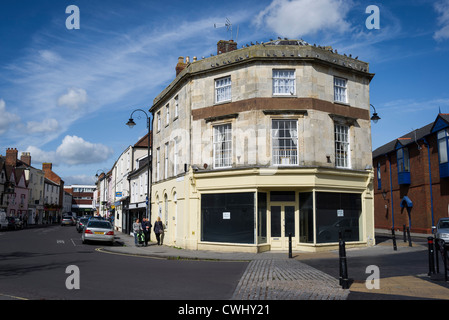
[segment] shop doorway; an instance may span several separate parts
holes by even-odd
[[[296,247],[297,239],[297,233],[295,229],[296,213],[296,206],[294,202],[290,203],[278,203],[270,206],[271,236],[271,248],[275,250],[288,250],[289,246],[289,235],[292,234],[292,248]]]

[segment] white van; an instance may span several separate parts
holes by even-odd
[[[6,214],[4,210],[5,209],[0,209],[0,229],[4,229],[8,228],[8,220],[6,218]]]

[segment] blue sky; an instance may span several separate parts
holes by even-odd
[[[150,109],[153,99],[175,78],[175,67],[179,56],[201,57],[216,53],[217,40],[232,38],[227,28],[214,28],[214,23],[224,23],[228,17],[232,24],[232,37],[239,45],[278,37],[301,38],[310,43],[330,45],[341,53],[350,54],[370,63],[370,71],[376,74],[370,86],[370,99],[382,119],[372,126],[372,140],[374,149],[410,131],[421,127],[435,120],[438,110],[449,114],[449,0],[426,1],[422,0],[399,1],[311,0],[148,1],[100,0],[0,0],[0,154],[5,154],[7,148],[14,147],[21,151],[31,151],[33,167],[41,168],[41,162],[52,162],[54,170],[69,184],[94,182],[94,175],[99,170],[108,171],[124,149],[137,141],[147,132],[145,119],[135,117],[137,125],[132,130],[124,125],[135,108]],[[66,7],[76,5],[80,11],[80,29],[66,29]],[[365,12],[369,4],[379,7],[380,29],[367,29],[365,22],[370,14]]]

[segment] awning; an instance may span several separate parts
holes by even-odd
[[[405,195],[402,199],[400,204],[401,208],[407,207],[409,208],[413,207],[413,204],[411,200],[406,196]]]

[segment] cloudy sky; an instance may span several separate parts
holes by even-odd
[[[150,109],[153,99],[175,78],[175,67],[179,56],[201,57],[216,53],[217,40],[233,38],[239,45],[278,37],[301,38],[310,43],[333,46],[340,53],[350,54],[370,63],[370,71],[376,74],[371,84],[370,99],[382,119],[372,127],[373,149],[414,129],[422,127],[435,119],[439,110],[449,113],[449,0],[370,1],[340,0],[254,0],[202,1],[96,0],[0,0],[0,155],[11,147],[31,152],[33,166],[40,168],[42,162],[53,162],[53,168],[68,184],[93,183],[95,173],[100,170],[107,171],[126,147],[137,142],[147,131],[145,114],[139,119],[135,116],[137,126],[132,130],[124,125],[135,108]],[[79,7],[80,29],[67,29],[66,22],[73,12],[65,13],[70,4]],[[366,28],[372,12],[366,10],[372,4],[379,8],[379,29]],[[227,18],[232,22],[232,32],[226,28],[215,28],[214,24],[224,24]]]

